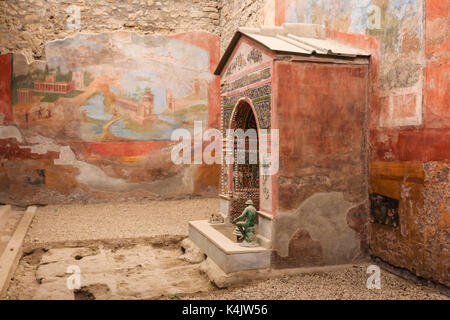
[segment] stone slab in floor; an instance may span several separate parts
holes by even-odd
[[[179,295],[198,293],[212,290],[208,277],[200,272],[200,265],[186,262],[180,259],[181,251],[178,247],[161,248],[150,245],[140,244],[131,247],[109,248],[101,245],[97,246],[70,248],[53,248],[41,254],[37,267],[32,270],[28,269],[28,276],[20,273],[16,273],[21,285],[32,287],[30,281],[37,283],[32,290],[28,290],[27,295],[23,295],[22,289],[14,286],[8,292],[11,298],[15,298],[16,292],[22,299],[55,300],[64,300],[91,299],[102,300],[117,299],[121,300],[170,298]],[[68,268],[75,266],[79,268],[81,279],[81,290],[70,290],[67,286],[67,280],[74,274]]]

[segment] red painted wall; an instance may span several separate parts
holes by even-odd
[[[369,228],[371,253],[395,266],[408,269],[417,275],[450,285],[450,244],[448,238],[448,231],[450,227],[450,214],[446,205],[449,196],[445,191],[449,182],[450,137],[449,68],[449,38],[445,26],[450,25],[450,2],[446,1],[432,0],[424,2],[426,6],[425,37],[425,55],[422,123],[414,127],[380,127],[380,101],[378,83],[379,47],[373,42],[374,38],[361,35],[346,35],[338,32],[328,31],[328,36],[362,48],[368,49],[372,52],[371,65],[370,163],[369,178],[370,192],[400,201],[398,212],[400,225],[394,228],[386,225],[371,223]]]
[[[370,162],[369,177],[370,193],[375,193],[400,201],[398,210],[400,225],[394,229],[390,226],[371,223],[369,227],[371,253],[395,266],[408,269],[418,275],[449,285],[450,281],[450,244],[448,240],[448,231],[450,227],[450,214],[445,204],[449,195],[441,191],[448,188],[449,178],[450,141],[449,64],[449,38],[444,26],[450,25],[450,2],[446,1],[432,0],[424,2],[426,6],[424,82],[423,93],[423,123],[414,127],[381,127],[379,75],[380,53],[379,39],[362,35],[349,34],[328,30],[328,37],[368,50],[372,53],[370,72]]]
[[[0,56],[0,114],[3,114],[5,118],[4,120],[7,124],[12,120],[11,97],[12,62],[12,54],[5,54]]]
[[[314,186],[309,185],[303,189],[293,189],[280,183],[279,204],[281,210],[295,208],[304,200],[316,192],[325,192],[336,190],[346,192],[354,203],[364,201],[366,188],[364,184],[365,150],[364,142],[366,133],[365,120],[368,69],[367,65],[351,65],[277,62],[275,72],[278,115],[278,126],[280,130],[280,178],[291,178],[304,176],[326,175],[331,177],[331,185],[327,186],[321,184]]]
[[[450,159],[449,152],[449,148],[450,141],[448,137],[450,125],[450,90],[449,86],[450,72],[450,59],[449,55],[450,49],[450,38],[448,32],[448,28],[450,24],[450,1],[428,0],[426,3],[426,23],[425,46],[425,57],[426,61],[425,72],[424,102],[425,108],[424,117],[426,129],[431,128],[445,128],[440,133],[447,138],[442,142],[446,142],[447,148],[446,159]],[[443,27],[447,25],[447,29]]]
[[[368,92],[369,64],[357,64],[329,62],[325,63],[275,61],[275,83],[273,91],[276,98],[276,103],[280,143],[279,153],[280,165],[278,176],[278,211],[274,221],[272,243],[274,250],[272,254],[272,265],[276,268],[289,268],[316,265],[349,263],[355,261],[367,251],[366,221],[368,182],[367,184]]]

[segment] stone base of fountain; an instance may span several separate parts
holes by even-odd
[[[236,237],[233,233],[235,226],[227,223],[219,224],[212,224],[205,220],[193,221],[189,222],[189,237],[210,259],[226,273],[258,269],[265,269],[270,267],[271,250],[263,247],[264,243],[258,236],[259,245],[255,247],[245,247],[236,241]]]

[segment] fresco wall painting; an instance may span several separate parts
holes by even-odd
[[[75,177],[85,190],[93,189],[98,192],[111,192],[111,188],[106,182],[117,181],[111,185],[121,186],[112,191],[146,193],[158,196],[157,180],[172,179],[174,184],[181,179],[188,169],[174,166],[170,159],[171,134],[175,129],[182,128],[193,131],[194,121],[201,121],[204,127],[217,126],[218,100],[214,95],[218,90],[218,79],[211,73],[218,59],[218,37],[204,32],[193,32],[174,36],[142,35],[124,32],[97,34],[79,34],[71,38],[51,42],[46,45],[46,61],[38,61],[28,64],[23,57],[16,55],[14,60],[12,94],[12,119],[16,128],[28,143],[33,139],[41,141],[43,151],[60,153],[63,146],[67,146],[76,159],[80,162],[78,170],[95,172],[98,183],[82,178],[88,174],[82,172]],[[194,192],[194,182],[187,182],[173,192]],[[209,170],[208,175],[218,176],[214,169],[206,167],[200,170]],[[205,188],[216,189],[217,178],[211,177],[213,185]],[[190,174],[191,180],[195,180],[195,169]],[[162,192],[171,193],[169,186]],[[61,161],[70,166],[73,162]],[[11,150],[5,153],[11,157]]]

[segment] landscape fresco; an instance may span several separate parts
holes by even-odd
[[[124,32],[93,34],[80,34],[74,37],[49,43],[46,47],[46,61],[29,64],[18,61],[14,63],[13,93],[13,113],[14,121],[23,131],[31,130],[45,136],[59,140],[93,142],[170,140],[172,130],[179,128],[193,129],[194,121],[208,122],[208,89],[214,78],[210,71],[210,53],[206,50],[177,39],[166,36],[145,36]]]

